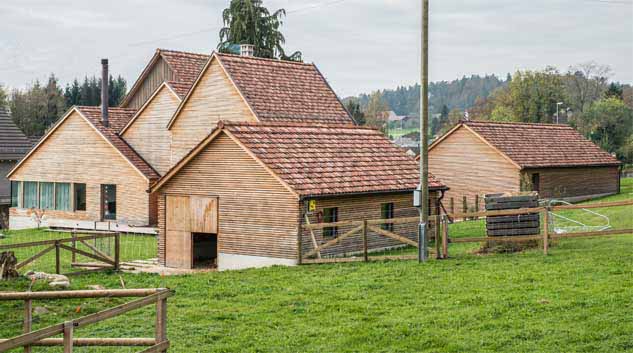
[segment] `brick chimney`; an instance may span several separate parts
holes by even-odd
[[[109,96],[108,84],[109,82],[108,63],[108,59],[101,59],[102,69],[102,74],[101,97],[101,106],[102,120],[102,124],[107,127],[109,126],[108,106]]]

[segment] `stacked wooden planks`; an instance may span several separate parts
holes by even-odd
[[[540,221],[538,213],[528,213],[519,215],[503,216],[486,217],[486,227],[488,236],[507,236],[530,235],[535,235],[540,233]],[[485,206],[487,211],[498,210],[505,210],[538,207],[538,193],[521,193],[519,194],[489,194],[485,195]]]

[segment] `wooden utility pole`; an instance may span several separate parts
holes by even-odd
[[[428,112],[428,26],[429,0],[422,0],[422,10],[421,15],[422,19],[421,38],[421,66],[420,89],[420,173],[419,193],[420,201],[419,209],[420,217],[418,231],[418,258],[419,262],[425,262],[428,258],[428,242],[427,237],[429,206],[428,181],[428,127],[429,121]]]

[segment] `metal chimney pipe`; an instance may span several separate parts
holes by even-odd
[[[109,126],[108,105],[109,97],[108,82],[109,84],[108,62],[108,58],[101,60],[102,68],[102,74],[101,97],[101,106],[102,120],[102,124],[107,127]]]

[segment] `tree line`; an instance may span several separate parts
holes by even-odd
[[[592,62],[572,66],[564,73],[551,66],[541,70],[518,71],[502,80],[493,75],[481,77],[477,75],[448,82],[437,82],[429,84],[430,132],[431,138],[437,137],[447,131],[462,119],[541,123],[568,123],[589,139],[624,162],[633,164],[633,86],[610,81],[611,71],[609,67]],[[358,122],[380,128],[388,134],[390,124],[385,121],[386,115],[382,112],[392,110],[397,114],[419,117],[419,85],[407,87],[399,87],[394,90],[384,90],[345,99],[346,106]],[[412,127],[419,127],[417,119],[411,119]]]
[[[8,92],[0,85],[0,106],[8,108],[13,121],[27,136],[36,138],[42,136],[48,128],[58,120],[68,109],[74,105],[96,106],[101,104],[101,78],[91,77],[85,77],[82,83],[76,79],[62,88],[57,77],[52,73],[45,84],[37,81],[23,89],[14,89]],[[109,76],[109,106],[118,106],[127,92],[127,81],[120,76],[116,78]]]

